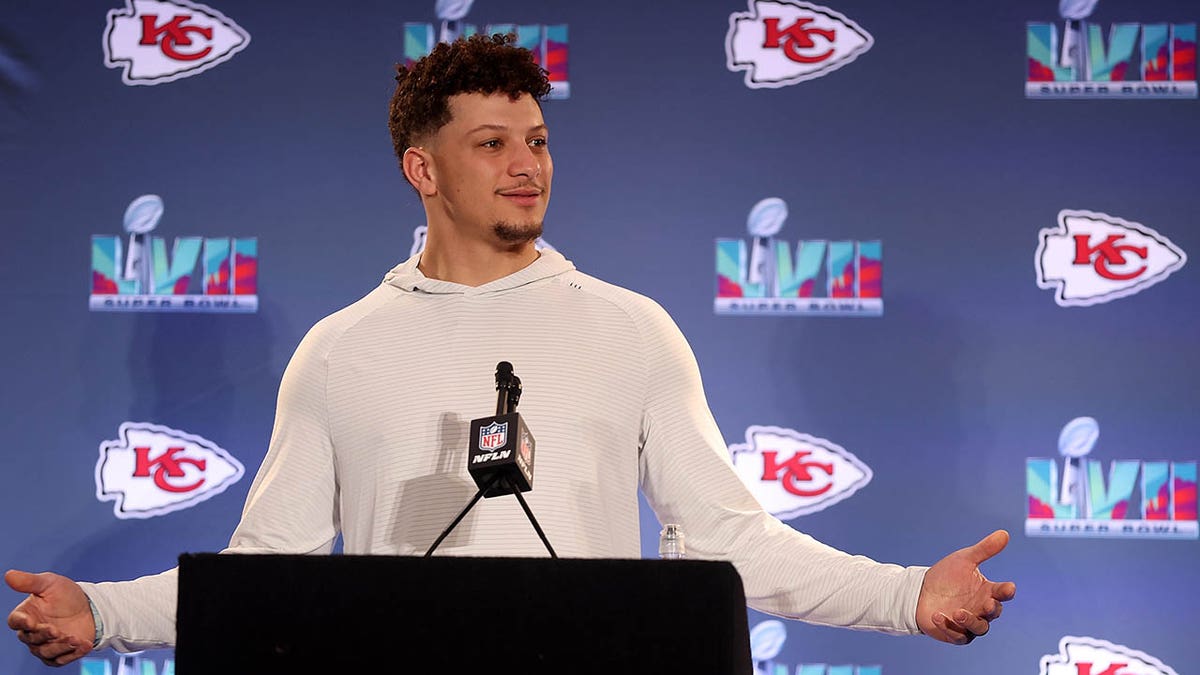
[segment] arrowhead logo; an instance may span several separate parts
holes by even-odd
[[[1063,210],[1058,214],[1058,228],[1041,229],[1035,260],[1037,283],[1040,288],[1056,290],[1055,299],[1059,306],[1088,306],[1135,294],[1164,280],[1187,262],[1186,254],[1168,239],[1148,226],[1104,214],[1087,211]]]
[[[1066,636],[1061,639],[1059,645],[1059,654],[1042,656],[1039,675],[1179,675],[1176,671],[1152,656],[1140,651],[1106,641],[1089,637]]]
[[[752,88],[778,88],[821,77],[851,62],[874,44],[872,36],[845,16],[827,7],[794,0],[748,0],[749,11],[730,14],[726,43],[727,69],[734,72],[745,70],[745,86]]]
[[[109,10],[103,42],[106,67],[123,69],[122,78],[125,85],[154,85],[196,75],[227,61],[250,44],[250,35],[234,22],[218,11],[204,5],[186,0],[127,0],[126,10]]]
[[[241,478],[244,472],[243,466],[228,452],[204,438],[155,424],[126,422],[119,427],[118,439],[102,442],[95,471],[98,500],[114,502],[114,514],[120,519],[142,519],[157,516],[191,507],[220,493]]]
[[[746,432],[746,443],[729,445],[735,471],[766,510],[783,521],[822,510],[851,496],[870,481],[873,475],[871,469],[852,454],[835,443],[789,429],[770,426],[750,426]]]

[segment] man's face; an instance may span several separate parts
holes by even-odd
[[[451,121],[434,134],[427,149],[433,158],[433,172],[439,203],[449,222],[461,236],[486,238],[512,244],[534,241],[540,234],[549,198],[553,166],[547,143],[547,131],[539,105],[528,93],[513,101],[505,94],[488,95],[470,92],[449,97]]]

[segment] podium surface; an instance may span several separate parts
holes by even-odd
[[[729,562],[691,561],[433,557],[246,555],[189,554],[180,557],[176,665],[179,675],[244,672],[256,674],[314,672],[345,673],[628,673],[751,674],[745,595],[740,578]]]

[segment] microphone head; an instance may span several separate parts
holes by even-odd
[[[514,377],[512,364],[506,361],[502,361],[497,364],[495,376],[495,381],[498,388],[510,386],[513,377]]]
[[[508,402],[508,412],[515,412],[518,405],[522,392],[521,379],[514,374],[511,379],[507,392]]]

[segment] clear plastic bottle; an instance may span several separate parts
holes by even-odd
[[[686,556],[686,551],[683,532],[681,528],[678,524],[664,524],[662,531],[660,532],[659,555],[661,559],[668,560],[684,559]]]

